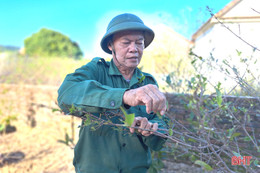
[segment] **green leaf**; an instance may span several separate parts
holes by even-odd
[[[200,160],[196,160],[195,163],[195,164],[199,165],[205,169],[205,170],[210,171],[214,169],[211,167],[211,166],[204,162]]]
[[[84,125],[87,126],[91,124],[90,116],[88,115],[86,115],[86,120],[84,121]]]
[[[196,161],[197,157],[193,155],[191,155],[190,158],[191,161],[194,162]]]
[[[130,114],[128,114],[122,106],[120,108],[123,113],[125,117],[125,123],[127,126],[131,126],[132,125],[134,121],[135,115],[134,113]]]
[[[69,110],[72,115],[76,110],[75,105],[74,107],[73,103]]]
[[[0,132],[4,130],[5,129],[5,125],[4,124],[0,124]]]
[[[237,51],[237,55],[240,56],[241,56],[242,52],[237,50],[235,51]]]
[[[69,140],[70,139],[68,134],[66,132],[65,137],[65,139],[68,144]]]
[[[53,107],[52,112],[57,112],[57,111],[61,112],[61,110],[59,109],[54,108]]]
[[[230,74],[230,73],[226,68],[225,71],[228,73],[226,74]]]
[[[134,121],[135,115],[134,113],[130,114],[127,114],[125,118],[125,121],[126,125],[131,126],[132,125]]]
[[[166,82],[168,85],[172,85],[170,84],[172,83],[170,74],[169,75],[168,74],[166,78]]]
[[[234,151],[232,151],[235,156],[237,157],[241,157],[242,156],[238,153]]]
[[[152,165],[152,167],[151,165],[148,171],[148,173],[158,173],[157,169]]]
[[[247,115],[248,121],[249,123],[251,120],[251,118],[249,114]]]
[[[231,141],[233,141],[233,138],[241,135],[241,133],[233,133],[231,137],[230,138]]]
[[[127,114],[127,113],[123,107],[121,105],[120,108],[124,115],[125,117]]]
[[[172,136],[173,134],[173,130],[171,129],[169,129],[169,136]]]
[[[251,140],[247,135],[245,138],[244,136],[244,141],[251,141]]]
[[[259,161],[256,159],[254,162],[255,167],[256,166],[259,166]]]
[[[195,116],[195,115],[192,111],[189,116],[189,120],[192,121]]]
[[[194,142],[195,144],[196,140],[195,139],[189,138],[188,137],[188,141]]]
[[[62,143],[68,145],[68,143],[66,141],[62,140],[56,140],[60,143]]]
[[[222,99],[222,97],[217,96],[217,103],[220,108],[223,100]]]
[[[191,64],[194,64],[197,60],[198,59],[193,59],[195,60],[191,61]]]
[[[142,77],[139,79],[138,83],[142,83],[144,81],[145,77],[142,73]]]
[[[216,95],[217,93],[216,100],[219,107],[220,107],[222,103],[223,99],[222,98],[222,94],[220,90],[221,90],[221,84],[219,81],[216,87]]]

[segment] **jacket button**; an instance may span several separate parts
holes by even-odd
[[[110,104],[110,106],[114,107],[115,105],[115,101],[111,101]]]

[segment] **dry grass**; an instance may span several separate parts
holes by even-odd
[[[66,131],[71,135],[71,118],[64,115],[58,112],[52,112],[50,108],[36,106],[42,104],[51,107],[58,107],[55,103],[57,95],[57,87],[45,86],[12,85],[0,84],[0,100],[1,104],[0,109],[0,120],[7,116],[12,114],[17,116],[17,120],[10,123],[16,127],[17,131],[12,133],[0,135],[0,164],[1,162],[1,156],[6,156],[6,153],[17,152],[22,152],[26,157],[15,163],[6,163],[0,167],[0,173],[13,173],[28,172],[32,173],[37,172],[37,173],[66,172],[74,172],[74,168],[72,164],[73,154],[73,150],[69,147],[56,141],[64,138]],[[36,123],[36,127],[31,127],[32,118]],[[80,120],[76,120],[76,124],[80,124]],[[73,129],[77,131],[79,130]]]
[[[51,57],[53,58],[47,57],[21,57],[16,54],[6,53],[0,53],[0,83],[19,84],[49,85],[59,86],[67,74],[74,72],[78,68],[90,61],[89,59],[77,60],[69,58]]]

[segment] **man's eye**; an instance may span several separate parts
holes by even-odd
[[[123,42],[124,45],[126,45],[130,44],[130,42]]]
[[[135,44],[140,45],[144,44],[142,43],[144,42],[138,42]]]

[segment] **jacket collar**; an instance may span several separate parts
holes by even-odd
[[[109,69],[109,75],[122,75],[116,66],[113,61],[113,59],[111,59]]]
[[[143,75],[140,69],[138,68],[136,68],[134,72],[130,82],[130,86],[131,86],[139,82],[139,80],[142,76]],[[110,63],[109,70],[109,75],[119,75],[123,77],[123,76],[120,72],[115,64],[114,63],[112,58]]]

